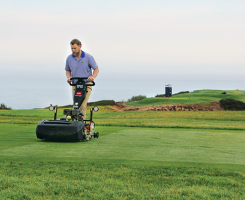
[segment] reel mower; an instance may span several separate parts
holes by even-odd
[[[93,138],[92,137],[96,138],[100,137],[98,132],[94,132],[95,124],[92,119],[93,115],[93,111],[97,112],[99,109],[98,107],[94,107],[90,109],[90,120],[83,120],[82,116],[83,116],[82,110],[79,109],[85,98],[87,90],[87,86],[94,86],[95,84],[93,81],[92,84],[88,84],[83,80],[88,78],[73,77],[72,80],[71,86],[75,86],[74,99],[74,106],[73,104],[74,109],[64,109],[62,113],[66,116],[57,120],[57,116],[58,106],[54,106],[50,105],[49,110],[51,111],[55,111],[54,116],[54,120],[43,120],[38,123],[36,130],[36,134],[37,138],[45,140],[69,141],[87,141]]]

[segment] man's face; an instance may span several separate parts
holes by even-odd
[[[73,44],[72,46],[71,44],[71,49],[74,56],[77,57],[79,55],[81,47],[81,45]]]

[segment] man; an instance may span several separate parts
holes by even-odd
[[[67,83],[71,83],[70,77],[89,77],[87,78],[89,79],[85,80],[88,84],[93,83],[90,81],[94,81],[99,72],[99,68],[94,59],[91,55],[81,50],[82,45],[80,41],[78,39],[74,39],[70,42],[72,53],[72,54],[67,57],[66,62],[65,71],[66,69]],[[86,106],[92,90],[92,86],[88,86],[86,96],[82,104],[79,109],[82,110],[83,116],[84,121],[86,117]],[[72,86],[72,95],[74,99],[75,86]],[[74,100],[73,98],[73,102],[74,104]],[[92,71],[93,68],[93,73]]]

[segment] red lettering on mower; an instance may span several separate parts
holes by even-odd
[[[82,95],[82,92],[76,92],[76,95]]]

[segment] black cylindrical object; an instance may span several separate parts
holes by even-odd
[[[165,97],[171,97],[172,95],[172,87],[170,85],[166,85],[165,88]]]
[[[37,138],[41,139],[50,140],[56,140],[75,141],[84,141],[86,140],[84,130],[84,123],[80,121],[75,121],[49,120],[43,120],[37,124],[36,132]]]

